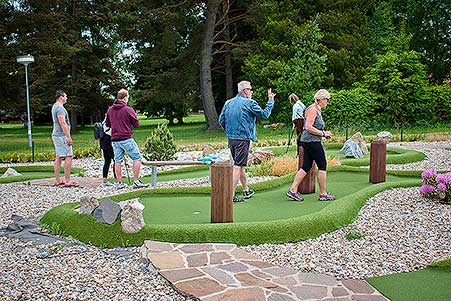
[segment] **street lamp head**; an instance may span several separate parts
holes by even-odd
[[[20,63],[24,65],[28,65],[30,63],[34,62],[34,58],[33,56],[28,54],[29,55],[18,56],[17,55],[16,60],[19,64]]]

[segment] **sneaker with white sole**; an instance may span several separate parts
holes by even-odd
[[[327,194],[327,193],[325,194],[320,194],[319,197],[319,201],[332,201],[336,199],[336,196],[331,194]]]
[[[297,201],[301,202],[305,200],[304,199],[299,193],[300,192],[293,192],[290,190],[289,189],[286,195],[290,198]]]
[[[101,183],[99,186],[99,187],[104,188],[111,188],[115,186],[113,183],[109,182],[103,182],[105,183]]]
[[[125,183],[121,182],[117,182],[115,183],[114,184],[114,188],[118,190],[121,189],[126,188],[127,186]]]
[[[245,199],[237,196],[235,194],[233,198],[233,203],[240,203],[245,201]]]
[[[246,189],[248,190],[243,191],[243,195],[244,199],[248,199],[252,197],[255,193],[255,191],[250,189]]]
[[[146,184],[141,182],[141,180],[137,179],[139,180],[135,180],[133,184],[134,188],[146,188],[150,186],[150,184]]]

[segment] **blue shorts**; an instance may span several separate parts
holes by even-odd
[[[127,153],[130,158],[134,161],[138,161],[142,160],[142,157],[137,144],[133,138],[128,139],[120,141],[112,141],[112,143],[114,154],[114,161],[117,162],[121,162],[124,158],[124,154]]]
[[[56,157],[72,157],[73,155],[73,151],[72,146],[68,144],[68,140],[66,136],[53,136],[52,134],[52,139],[55,147]]]

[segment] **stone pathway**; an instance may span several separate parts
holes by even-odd
[[[82,177],[75,176],[71,177],[71,182],[77,183],[82,187],[96,188],[103,182],[102,178],[88,177]],[[53,186],[55,182],[55,178],[46,178],[42,179],[38,179],[27,181],[25,182],[29,182],[32,185],[49,186]],[[65,189],[69,189],[72,187],[60,187]]]
[[[363,280],[339,280],[334,277],[322,274],[304,273],[295,270],[265,262],[256,256],[239,248],[234,244],[214,243],[192,244],[181,244],[151,241],[146,241],[141,248],[141,255],[147,259],[158,269],[160,274],[165,278],[178,290],[184,294],[208,301],[230,300],[269,300],[273,301],[296,300],[363,300],[373,301],[388,300]]]

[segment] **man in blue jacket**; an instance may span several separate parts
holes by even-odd
[[[252,99],[252,87],[250,81],[242,81],[238,83],[238,95],[226,101],[219,118],[219,122],[224,129],[229,142],[229,146],[234,165],[233,170],[233,181],[234,193],[239,180],[243,188],[243,193],[244,199],[238,197],[234,194],[233,202],[241,202],[251,197],[255,192],[248,187],[247,182],[247,177],[245,171],[247,163],[250,145],[250,140],[257,141],[256,132],[256,116],[266,120],[269,117],[274,106],[274,98],[276,94],[271,92],[271,87],[268,91],[268,102],[263,110],[256,101]]]

